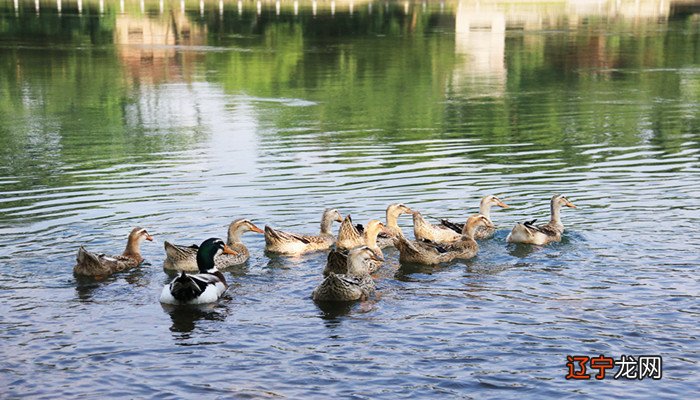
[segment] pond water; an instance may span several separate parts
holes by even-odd
[[[699,397],[700,328],[700,15],[691,2],[637,1],[528,3],[312,1],[253,2],[3,1],[0,5],[0,284],[0,380],[2,397],[62,398],[305,397],[389,398],[442,396],[487,398],[558,397],[606,393],[618,397]],[[321,279],[325,253],[296,258],[267,257],[261,235],[244,236],[252,255],[247,264],[224,271],[232,285],[224,299],[209,308],[166,310],[157,302],[161,287],[172,278],[163,271],[163,240],[189,244],[225,234],[228,222],[239,217],[299,232],[314,232],[324,207],[333,207],[361,222],[382,216],[388,203],[403,202],[430,217],[463,218],[476,210],[481,196],[498,193],[512,208],[492,212],[499,230],[473,260],[434,267],[399,265],[397,252],[387,251],[387,265],[377,274],[378,298],[348,306],[321,309],[309,296]],[[566,355],[662,355],[663,379],[567,381]],[[157,241],[142,245],[146,265],[99,281],[74,278],[72,271],[78,247],[119,254],[131,227],[145,226]],[[567,230],[561,243],[540,247],[506,245],[505,238],[514,223],[532,218],[547,219],[551,194],[564,193],[580,208],[562,213]],[[402,217],[401,226],[412,236],[410,217]]]

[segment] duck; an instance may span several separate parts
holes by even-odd
[[[266,244],[265,251],[286,255],[299,255],[304,253],[329,249],[335,243],[335,237],[331,232],[332,222],[342,222],[342,217],[338,210],[334,209],[325,209],[321,221],[321,227],[319,235],[304,235],[277,230],[267,225],[264,231]]]
[[[486,195],[480,202],[480,209],[479,214],[485,216],[488,220],[492,222],[490,215],[491,207],[494,206],[498,206],[502,208],[511,208],[495,195]],[[475,240],[482,240],[491,238],[496,233],[496,226],[489,228],[482,226],[475,232]],[[455,223],[443,218],[440,223],[442,227],[450,228],[455,233],[461,234],[464,226],[460,223]],[[431,240],[429,236],[424,238]]]
[[[103,278],[116,272],[135,267],[143,262],[143,258],[140,251],[140,245],[143,240],[153,241],[153,237],[143,227],[134,227],[128,236],[126,248],[121,255],[111,256],[89,252],[82,246],[79,248],[75,265],[73,269],[74,275],[79,276],[89,276],[97,278]]]
[[[229,226],[228,231],[227,246],[239,254],[235,255],[223,253],[215,257],[215,265],[221,269],[245,263],[248,259],[250,254],[247,248],[242,242],[241,237],[245,232],[265,233],[247,218],[233,220]],[[198,247],[197,245],[186,246],[178,245],[165,241],[164,246],[166,254],[166,259],[163,266],[166,269],[193,272],[199,271],[196,258]]]
[[[354,225],[350,213],[343,220],[339,229],[337,239],[335,245],[337,250],[348,250],[360,246],[364,244],[364,237],[358,228],[359,224],[358,226]]]
[[[377,238],[377,245],[382,249],[389,247],[393,247],[395,238],[403,234],[400,227],[398,225],[398,218],[404,214],[413,214],[413,210],[405,205],[400,203],[395,203],[388,206],[386,210],[386,223],[384,228]],[[356,227],[361,234],[365,228],[361,224],[356,225]]]
[[[383,262],[383,255],[381,248],[377,244],[377,236],[386,227],[378,220],[372,220],[367,223],[367,227],[363,231],[363,244],[374,251],[377,259],[382,260],[379,262],[370,262],[369,269],[370,274],[376,272],[381,266]],[[347,273],[347,261],[349,250],[341,248],[337,246],[329,253],[326,266],[323,272],[323,276],[328,276],[330,273],[341,274]]]
[[[160,296],[160,303],[174,305],[197,304],[203,304],[215,302],[221,297],[228,287],[225,278],[215,265],[215,257],[220,254],[227,254],[236,255],[237,253],[226,245],[221,238],[211,238],[204,241],[197,249],[196,260],[200,274],[187,274],[184,270],[169,284],[165,285]]]
[[[442,244],[426,241],[409,241],[402,235],[396,239],[396,246],[400,253],[399,258],[400,262],[405,262],[429,265],[434,265],[459,259],[468,259],[474,257],[478,251],[478,245],[474,239],[475,233],[479,226],[484,226],[489,227],[493,225],[485,216],[478,214],[474,214],[468,218],[464,226],[462,237],[458,240],[448,244]]]
[[[462,235],[456,232],[452,229],[446,226],[440,225],[434,225],[423,218],[422,214],[417,211],[413,213],[413,223],[414,235],[417,240],[434,242],[435,243],[446,243],[453,242],[460,239]]]
[[[371,262],[381,262],[377,255],[373,250],[366,246],[362,246],[351,250],[348,255],[347,262],[347,273],[343,274],[330,273],[312,292],[312,297],[314,301],[332,302],[341,302],[363,300],[368,299],[375,291],[375,284],[369,272]]]
[[[542,245],[561,240],[561,236],[564,231],[564,226],[561,221],[560,216],[561,207],[564,206],[571,208],[578,208],[562,194],[556,194],[552,196],[550,204],[551,216],[549,223],[539,225],[535,225],[536,219],[522,223],[517,223],[507,237],[506,241],[510,243],[517,243],[538,245]]]

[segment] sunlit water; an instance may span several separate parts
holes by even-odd
[[[4,1],[0,10],[0,261],[1,397],[67,398],[80,397],[349,397],[386,398],[440,396],[479,397],[557,397],[606,393],[618,397],[698,397],[700,262],[700,21],[695,7],[653,2],[635,8],[624,2],[600,7],[574,3],[511,7],[457,3],[282,2],[243,3],[187,2],[183,14],[179,3],[126,2],[123,12],[117,2],[56,2]],[[164,239],[187,245],[224,234],[230,220],[240,217],[300,232],[316,232],[322,209],[331,206],[361,222],[382,216],[388,203],[403,202],[431,217],[463,218],[476,211],[481,195],[500,194],[512,208],[491,213],[500,230],[471,261],[435,267],[401,266],[394,251],[387,252],[387,265],[377,274],[378,298],[350,306],[322,309],[309,298],[326,261],[323,253],[290,259],[265,256],[261,235],[245,235],[252,255],[248,264],[225,271],[231,287],[221,302],[206,308],[166,310],[158,302],[159,291],[172,278],[162,270]],[[566,355],[662,355],[663,379],[566,381]],[[77,248],[119,254],[129,230],[140,224],[157,239],[142,246],[146,265],[99,281],[75,278],[71,273]],[[508,229],[517,221],[548,218],[548,201],[553,193],[564,193],[580,208],[562,211],[566,231],[562,242],[541,248],[506,245]],[[410,217],[400,221],[409,235]]]

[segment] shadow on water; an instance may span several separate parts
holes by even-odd
[[[376,305],[380,298],[379,293],[377,296],[369,300],[363,301],[336,302],[326,301],[314,301],[321,312],[320,317],[324,322],[325,326],[329,328],[334,328],[340,325],[341,321],[343,321],[345,316],[356,313],[363,314],[375,310]]]
[[[115,279],[114,275],[101,280],[96,279],[92,277],[75,276],[76,282],[76,294],[79,300],[86,302],[91,302],[95,291],[102,286],[107,283],[113,282]]]
[[[506,246],[508,246],[508,252],[511,256],[519,258],[525,258],[531,255],[531,254],[539,252],[544,250],[543,246],[532,245],[526,244],[514,244],[510,243]]]
[[[211,304],[197,305],[176,306],[164,304],[161,304],[162,308],[170,317],[172,321],[171,332],[184,333],[192,332],[195,328],[198,321],[202,320],[217,321],[223,321],[226,316],[218,307],[216,302]]]
[[[416,280],[410,276],[416,274],[420,274],[431,275],[448,269],[456,264],[456,262],[451,262],[437,265],[427,265],[411,263],[400,263],[400,267],[396,272],[394,276],[397,280],[407,282],[414,281]]]
[[[140,287],[148,287],[150,272],[148,271],[149,263],[144,263],[137,267],[110,275],[106,277],[100,278],[85,276],[74,276],[76,283],[76,293],[79,300],[87,302],[91,302],[96,291],[101,288],[123,278],[128,284]]]
[[[320,317],[325,320],[335,320],[339,317],[345,316],[349,314],[355,307],[358,303],[353,301],[347,302],[316,301],[315,303],[321,311]]]

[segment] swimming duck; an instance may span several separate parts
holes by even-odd
[[[346,301],[365,300],[375,292],[375,284],[369,273],[369,266],[371,262],[382,262],[373,250],[366,246],[362,246],[354,249],[349,252],[347,264],[347,274],[341,274],[330,273],[312,293],[313,300],[318,301]]]
[[[481,199],[479,214],[485,216],[488,220],[492,222],[490,215],[491,207],[495,205],[504,208],[511,208],[494,195],[488,195]],[[493,236],[496,230],[495,226],[490,228],[482,226],[475,232],[475,239],[480,240],[487,239]],[[450,229],[457,233],[461,233],[463,229],[464,225],[460,223],[454,223],[446,219],[441,219],[441,225]],[[420,237],[430,240],[434,240],[427,236],[425,237]]]
[[[153,237],[144,228],[136,227],[129,234],[126,248],[122,254],[118,256],[108,256],[104,254],[99,254],[88,252],[82,245],[79,249],[77,257],[77,262],[73,270],[75,275],[90,276],[101,278],[116,272],[137,266],[143,261],[140,251],[140,245],[143,240],[153,241]]]
[[[570,208],[578,208],[563,195],[555,194],[552,198],[550,203],[551,215],[550,221],[546,224],[538,225],[533,224],[538,220],[528,221],[524,223],[517,223],[505,241],[512,243],[519,243],[539,245],[543,245],[555,241],[561,241],[561,235],[564,231],[564,227],[560,219],[560,211],[562,206],[566,206]]]
[[[452,229],[442,225],[436,226],[424,219],[420,212],[413,212],[413,223],[414,235],[417,240],[426,241],[430,241],[436,243],[449,243],[460,239],[462,235],[456,232]]]
[[[431,242],[423,241],[409,241],[402,235],[397,238],[396,245],[400,252],[399,261],[406,262],[429,265],[433,265],[458,259],[468,259],[474,257],[478,251],[478,245],[474,239],[474,234],[479,226],[484,226],[489,227],[493,225],[484,215],[476,214],[469,217],[466,221],[462,236],[459,240],[443,245]]]
[[[336,249],[341,250],[348,250],[363,245],[365,240],[362,234],[358,229],[358,227],[353,224],[351,216],[348,214],[343,220],[340,226],[336,242]]]
[[[227,246],[239,254],[234,255],[223,253],[215,257],[215,265],[219,268],[224,268],[244,263],[249,259],[249,252],[246,246],[242,243],[241,236],[246,232],[265,233],[248,219],[236,219],[229,225],[228,232]],[[166,259],[164,263],[164,269],[173,269],[190,272],[199,271],[196,258],[198,247],[197,245],[187,246],[178,245],[165,241],[164,245],[166,254]]]
[[[389,247],[394,246],[394,239],[403,233],[398,225],[398,218],[403,214],[412,214],[413,212],[411,209],[403,204],[396,203],[388,206],[386,210],[386,223],[384,228],[377,238],[377,244],[382,249]],[[358,224],[356,227],[361,234],[364,230],[363,226]]]
[[[187,274],[183,271],[169,284],[164,286],[160,298],[161,303],[176,305],[213,303],[227,290],[227,284],[223,274],[215,267],[215,257],[220,254],[227,254],[236,255],[237,253],[226,245],[221,239],[215,238],[211,238],[204,241],[198,248],[196,256],[196,260],[200,273],[193,275]]]
[[[321,221],[320,235],[303,235],[276,230],[269,226],[265,226],[265,231],[266,251],[288,255],[297,255],[312,251],[325,250],[331,247],[335,241],[335,238],[331,231],[333,221],[342,222],[342,218],[337,209],[325,209]]]
[[[326,266],[323,272],[323,276],[328,276],[331,272],[337,274],[343,274],[347,273],[347,257],[350,250],[337,248],[329,253]],[[384,228],[384,224],[377,220],[371,220],[364,229],[363,236],[364,245],[374,251],[377,259],[383,260],[383,252],[377,244],[377,236]],[[373,261],[369,263],[369,273],[374,273],[381,267],[382,263]]]

